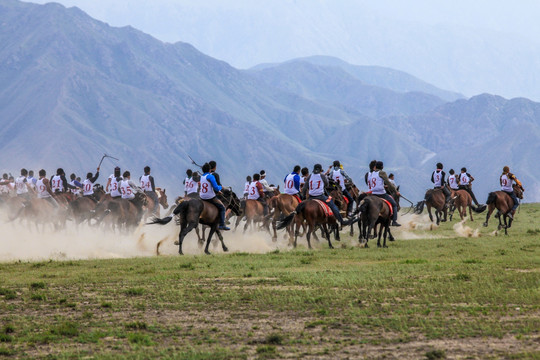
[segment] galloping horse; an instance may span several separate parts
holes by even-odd
[[[94,200],[86,196],[79,197],[70,203],[69,204],[70,209],[76,225],[77,226],[86,220],[90,226],[90,221],[95,215],[95,210],[98,203],[104,196],[105,192],[102,186],[98,184],[93,186],[94,192]]]
[[[469,193],[465,190],[461,189],[456,191],[452,190],[451,193],[451,197],[453,200],[453,207],[451,207],[449,216],[451,221],[452,219],[454,210],[457,209],[462,221],[466,216],[467,206],[469,209],[470,221],[474,221],[472,214],[473,207],[472,204],[472,198]]]
[[[293,219],[296,219],[296,228],[293,246],[297,247],[297,242],[299,226],[306,220],[308,228],[306,236],[309,249],[312,249],[310,239],[316,225],[321,225],[325,236],[328,242],[330,248],[334,248],[331,242],[327,225],[336,225],[336,220],[330,209],[326,210],[325,205],[322,201],[308,199],[299,204],[294,211],[277,224],[277,230],[287,227],[291,223]]]
[[[377,246],[381,247],[380,241],[384,231],[384,238],[382,247],[387,248],[386,241],[388,235],[390,241],[395,240],[390,230],[390,222],[392,218],[392,206],[386,201],[376,196],[364,193],[359,196],[358,201],[359,201],[357,210],[360,214],[361,224],[362,224],[361,231],[359,238],[364,247],[368,247],[368,243],[372,228],[377,234],[376,227],[380,223],[380,229],[379,227]]]
[[[504,228],[506,236],[507,234],[508,236],[507,229],[511,227],[513,220],[507,216],[511,210],[514,204],[513,200],[508,194],[503,191],[496,191],[489,193],[486,203],[488,206],[488,212],[486,216],[486,220],[483,225],[484,227],[488,227],[488,221],[494,209],[497,208],[499,221],[498,230]],[[515,184],[514,183],[513,188],[514,192],[518,199],[523,199],[523,188]],[[501,215],[503,216],[504,224],[501,220]]]
[[[168,201],[166,193],[166,189],[161,189],[163,188],[156,187],[156,193],[158,197],[158,201],[161,206],[166,210],[169,206]],[[151,214],[153,209],[154,209],[154,201],[151,197],[147,195],[147,201],[146,210],[144,216],[145,221]],[[158,205],[157,209],[157,213],[155,214],[158,218],[160,215],[160,208]]]
[[[246,222],[243,229],[244,233],[248,228],[250,224],[255,225],[256,222],[262,222],[262,226],[269,231],[269,227],[267,215],[264,215],[264,207],[262,203],[258,200],[246,199],[244,205],[244,213],[246,218]]]
[[[295,210],[299,203],[298,197],[288,194],[279,194],[279,195],[272,197],[269,202],[269,208],[274,210],[272,222],[273,235],[272,238],[273,241],[277,241],[276,225],[279,218],[287,216]],[[290,241],[292,244],[294,231],[292,224],[287,227],[287,232],[289,233]]]
[[[435,210],[436,219],[436,223],[438,226],[440,222],[447,222],[447,215],[446,198],[442,190],[443,189],[428,189],[425,194],[424,200],[418,203],[415,208],[415,213],[420,214],[422,213],[424,205],[428,206],[427,207],[430,220],[433,222],[433,216],[431,210],[432,206]],[[444,213],[444,219],[441,218]]]
[[[185,237],[190,231],[197,227],[199,223],[210,226],[210,232],[207,239],[205,249],[205,254],[210,254],[208,248],[213,234],[217,233],[222,245],[223,252],[227,252],[228,250],[218,229],[219,221],[219,212],[216,206],[207,201],[199,199],[189,199],[191,200],[181,201],[179,205],[174,209],[173,214],[178,215],[180,220],[179,247],[179,254],[183,254],[182,248],[182,244]],[[232,211],[238,212],[236,200],[238,199],[232,190],[222,189],[223,196],[219,198],[221,199],[226,207],[232,207]],[[157,224],[164,225],[170,222],[174,217],[170,216],[161,219],[157,218],[147,224]],[[159,255],[159,248],[164,240],[161,240],[157,245],[156,251]]]

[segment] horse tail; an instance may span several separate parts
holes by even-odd
[[[358,211],[360,213],[366,213],[368,209],[369,201],[370,200],[363,199],[360,203],[360,205]]]
[[[495,203],[496,197],[496,196],[495,192],[490,192],[486,201],[487,206],[488,205],[494,203]]]
[[[433,197],[433,191],[427,191],[425,195],[424,202],[431,202]]]
[[[176,207],[173,211],[171,215],[163,218],[153,218],[150,223],[146,223],[146,225],[150,225],[155,224],[163,225],[167,224],[172,220],[175,215],[179,215],[181,218],[187,211],[191,201],[182,201]]]
[[[417,214],[421,214],[423,211],[423,210],[425,203],[428,200],[424,200],[417,203],[414,208],[414,212]]]
[[[302,201],[296,208],[296,209],[283,219],[277,222],[276,227],[277,231],[284,228],[288,226],[292,221],[296,214],[301,213],[304,209],[305,205],[305,201]]]

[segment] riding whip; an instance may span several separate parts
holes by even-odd
[[[193,164],[197,166],[202,169],[202,166],[196,163],[190,155],[188,153],[188,156],[190,159],[192,163]]]
[[[105,154],[104,154],[101,159],[98,166],[99,169],[103,161],[106,157],[119,161],[120,160],[112,156]]]

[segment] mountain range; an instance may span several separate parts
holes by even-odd
[[[81,175],[93,170],[104,152],[121,159],[118,163],[109,160],[103,165],[101,183],[116,164],[138,176],[145,165],[150,165],[157,184],[168,188],[171,194],[181,194],[185,170],[192,165],[188,155],[199,163],[215,159],[223,182],[240,192],[246,176],[265,168],[269,181],[280,185],[283,178],[297,163],[310,168],[319,161],[325,168],[338,158],[359,185],[368,163],[373,158],[385,160],[385,170],[395,173],[404,195],[419,200],[430,185],[429,178],[437,160],[455,168],[467,166],[476,179],[477,191],[483,194],[498,187],[498,173],[507,163],[525,183],[527,201],[540,201],[539,170],[531,165],[539,153],[539,104],[523,98],[510,100],[487,94],[466,98],[462,95],[440,89],[403,72],[381,67],[357,67],[335,58],[323,57],[302,58],[284,63],[261,65],[248,70],[240,70],[202,53],[187,43],[164,43],[131,27],[116,28],[93,19],[77,8],[66,8],[58,4],[35,5],[14,0],[0,0],[0,99],[0,150],[3,154],[0,169],[13,172],[22,167],[47,169],[49,174],[58,167]]]

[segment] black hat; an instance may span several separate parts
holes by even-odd
[[[334,168],[335,167],[339,167],[340,165],[340,161],[339,160],[335,160],[333,163]]]
[[[376,165],[375,166],[377,169],[382,170],[384,166],[383,162],[381,161],[377,161]]]
[[[320,164],[315,164],[313,169],[313,173],[317,174],[321,172],[322,172],[322,165]]]

